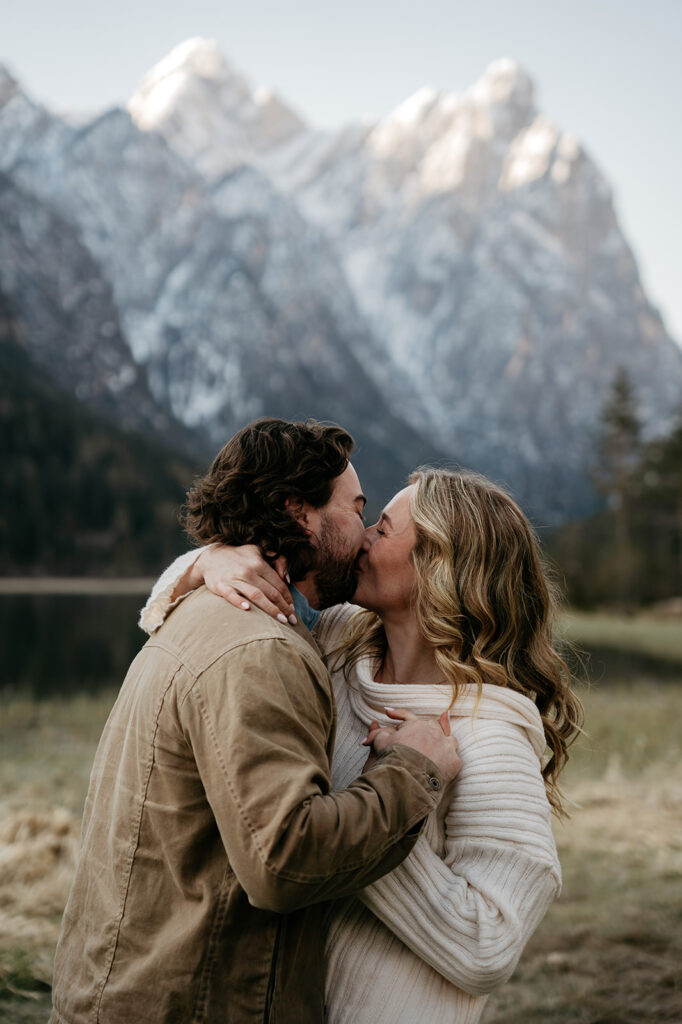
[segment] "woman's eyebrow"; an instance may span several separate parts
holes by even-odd
[[[393,526],[392,521],[389,515],[384,511],[382,511],[380,517],[380,522],[384,521],[385,522],[392,527]]]

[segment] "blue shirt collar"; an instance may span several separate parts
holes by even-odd
[[[312,608],[303,594],[292,584],[290,588],[293,600],[295,613],[301,622],[310,630],[314,628],[320,616],[320,612]]]

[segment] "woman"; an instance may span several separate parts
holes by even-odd
[[[344,787],[365,768],[367,734],[414,715],[433,717],[449,705],[452,731],[458,741],[462,766],[445,813],[431,818],[411,854],[394,872],[332,909],[327,949],[327,1014],[331,1024],[385,1024],[445,1021],[470,1024],[480,1019],[487,994],[510,976],[527,941],[560,889],[560,870],[550,824],[550,810],[562,811],[556,780],[567,759],[567,746],[580,727],[582,707],[570,688],[569,672],[552,645],[555,600],[542,568],[532,531],[518,506],[497,486],[475,474],[428,469],[416,471],[369,530],[358,564],[357,607],[344,605],[324,611],[314,631],[333,674],[339,716],[332,776],[336,788]],[[172,597],[173,583],[186,570],[187,555],[160,580],[142,619],[159,618]],[[255,598],[254,591],[227,574],[221,585]],[[264,566],[254,578],[266,591],[273,582],[272,569]],[[224,563],[225,550],[202,554],[203,564]]]

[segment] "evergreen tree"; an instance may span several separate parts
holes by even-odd
[[[598,491],[606,497],[608,506],[614,509],[626,502],[631,489],[632,478],[641,454],[641,426],[637,410],[636,396],[627,371],[621,367],[617,370],[601,415],[601,435],[598,442],[596,464],[594,468],[594,477]]]
[[[682,596],[682,413],[669,436],[652,441],[646,446],[638,469],[637,506],[640,543],[647,552],[646,575],[643,585],[645,600],[651,594],[654,598]]]
[[[628,381],[621,374],[616,380],[604,408],[601,437],[596,447],[598,456],[594,474],[595,483],[605,499],[605,507],[587,520],[568,523],[549,538],[549,550],[562,571],[571,602],[584,607],[599,605],[644,605],[682,597],[682,414],[669,434],[642,445],[634,395]]]
[[[634,543],[632,525],[633,510],[632,503],[638,465],[642,454],[641,439],[641,426],[634,389],[626,370],[622,367],[617,370],[601,416],[601,435],[598,442],[594,478],[597,491],[604,496],[613,524],[612,551],[612,566],[614,597],[618,603],[628,606],[635,602],[635,576],[637,569],[637,554]]]

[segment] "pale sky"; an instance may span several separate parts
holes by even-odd
[[[116,104],[124,105],[146,71],[178,43],[193,35],[216,39],[226,58],[255,85],[269,85],[313,125],[332,128],[367,115],[382,116],[423,85],[460,92],[475,82],[492,60],[506,55],[519,61],[536,81],[536,104],[565,130],[580,138],[613,187],[618,216],[637,258],[647,294],[661,312],[671,333],[682,344],[682,59],[682,0],[370,0],[346,0],[343,4],[309,0],[184,0],[117,0],[116,4],[77,0],[0,0],[0,58],[30,94],[56,111],[96,111]]]

